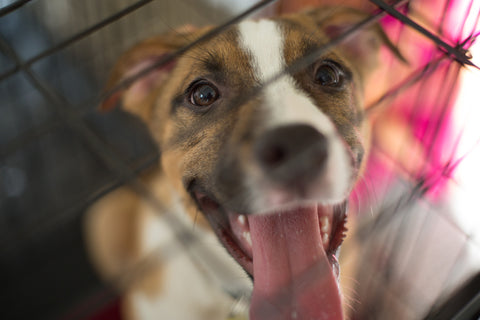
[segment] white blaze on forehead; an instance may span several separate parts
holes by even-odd
[[[269,108],[269,122],[266,126],[274,126],[282,124],[297,123],[309,124],[316,128],[325,135],[329,135],[335,132],[334,126],[327,116],[320,111],[310,97],[309,97],[295,85],[295,80],[289,75],[283,75],[272,83],[268,83],[273,77],[279,75],[286,67],[284,55],[284,35],[281,30],[279,25],[275,21],[267,20],[262,20],[258,21],[244,21],[238,25],[240,47],[250,55],[252,68],[257,80],[261,83],[267,83],[263,91],[264,104],[266,108]]]
[[[328,140],[328,159],[322,176],[312,183],[313,197],[320,201],[327,203],[335,203],[344,199],[349,189],[351,172],[349,157],[344,144],[338,134],[332,121],[317,107],[312,99],[298,87],[292,76],[286,74],[271,82],[272,78],[278,76],[286,67],[284,52],[284,44],[285,38],[278,23],[270,20],[261,20],[257,21],[244,21],[238,25],[239,35],[239,45],[250,57],[250,62],[254,75],[261,84],[266,84],[262,92],[262,108],[266,108],[267,113],[265,129],[272,128],[282,125],[295,124],[306,124],[315,128],[326,136]],[[283,198],[273,190],[256,190],[263,183],[255,178],[249,177],[246,182],[252,189],[252,206],[260,211],[275,205],[277,201],[271,199]]]

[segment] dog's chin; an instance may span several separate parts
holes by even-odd
[[[339,274],[339,268],[336,254],[346,235],[347,203],[346,199],[332,203],[327,204],[309,200],[287,200],[283,203],[277,203],[270,208],[259,212],[245,212],[239,213],[224,206],[211,196],[194,190],[192,194],[199,208],[209,222],[215,233],[227,250],[253,279],[254,274],[253,243],[257,237],[252,237],[252,231],[249,225],[255,220],[265,218],[272,219],[291,219],[291,225],[295,225],[294,220],[303,219],[302,215],[310,213],[316,216],[317,225],[315,229],[321,242],[319,246],[324,252],[337,278]],[[295,233],[299,230],[287,230],[286,232]]]

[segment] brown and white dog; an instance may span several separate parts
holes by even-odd
[[[144,176],[143,181],[169,212],[174,212],[229,268],[237,270],[240,281],[249,281],[238,265],[253,279],[253,291],[250,306],[250,319],[342,319],[342,313],[338,282],[338,266],[335,255],[344,237],[347,199],[360,174],[368,148],[369,130],[363,112],[363,92],[365,81],[376,65],[379,48],[383,43],[393,48],[378,24],[358,30],[353,37],[326,51],[308,66],[282,75],[284,69],[325,44],[363,19],[365,15],[352,9],[329,7],[294,15],[239,23],[213,39],[202,42],[165,67],[156,69],[104,104],[107,110],[121,100],[123,108],[144,120],[160,149],[160,166]],[[124,310],[127,319],[226,319],[232,303],[231,299],[196,261],[188,251],[194,250],[195,244],[186,251],[174,243],[178,241],[161,214],[156,214],[147,201],[127,187],[122,187],[102,198],[89,211],[86,225],[87,243],[94,264],[105,278],[112,280],[129,273],[141,260],[159,248],[160,261],[150,265],[125,288]],[[118,62],[111,77],[110,87],[202,35],[211,28],[198,30],[184,30],[149,39],[131,49]]]

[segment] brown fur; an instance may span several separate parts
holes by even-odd
[[[237,100],[240,95],[251,92],[244,88],[252,89],[258,84],[249,70],[248,56],[236,46],[237,35],[235,29],[230,29],[215,39],[194,48],[175,61],[175,66],[156,70],[105,102],[102,108],[108,110],[120,102],[125,110],[137,115],[146,123],[157,142],[161,153],[160,168],[144,180],[167,209],[174,206],[170,197],[173,190],[178,196],[182,206],[197,227],[208,230],[209,226],[190,194],[189,183],[200,180],[220,202],[228,197],[228,192],[236,192],[243,186],[237,186],[231,190],[225,187],[237,183],[233,180],[222,184],[215,179],[218,170],[218,162],[234,154],[242,166],[248,166],[251,140],[258,132],[263,117],[268,117],[258,107],[261,102],[258,96],[249,101]],[[90,209],[86,225],[88,247],[95,265],[103,276],[111,281],[128,273],[153,248],[145,248],[141,240],[144,224],[155,218],[145,201],[127,187],[122,187],[103,198]],[[356,158],[357,176],[363,165],[364,154],[368,151],[369,130],[363,116],[362,91],[364,80],[377,62],[374,54],[382,42],[391,45],[379,27],[375,26],[356,35],[366,41],[367,45],[358,45],[347,42],[328,52],[325,56],[342,62],[352,73],[351,85],[343,94],[329,94],[313,89],[305,77],[305,70],[300,70],[293,75],[302,89],[310,94],[317,101],[326,101],[318,107],[331,119]],[[365,17],[349,10],[330,9],[316,10],[304,15],[294,15],[284,18],[282,24],[287,31],[285,52],[286,62],[290,64],[312,50],[328,42],[333,35],[328,33],[327,27],[333,25],[343,28]],[[205,33],[209,28],[196,31],[189,29],[146,40],[124,54],[115,67],[108,84],[108,90],[137,70],[139,65],[147,66]],[[211,76],[222,92],[222,101],[229,101],[230,105],[219,103],[218,107],[207,115],[199,115],[183,106],[179,100],[190,84],[198,77]],[[161,265],[156,264],[126,286],[127,297],[135,292],[142,292],[153,299],[163,289],[164,281]],[[125,312],[135,319],[135,309],[127,304]],[[326,14],[339,11],[333,18],[325,19]],[[242,172],[231,172],[231,177],[240,177]],[[227,144],[237,149],[226,148]]]

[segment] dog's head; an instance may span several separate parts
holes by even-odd
[[[162,168],[172,183],[187,200],[196,204],[228,251],[254,279],[251,319],[321,318],[322,313],[329,319],[342,317],[336,277],[338,270],[335,255],[344,237],[345,209],[348,196],[361,171],[368,148],[368,129],[363,112],[363,89],[366,78],[375,67],[379,48],[382,42],[391,46],[378,25],[358,30],[352,37],[325,51],[309,64],[288,73],[281,73],[366,17],[358,12],[343,8],[322,8],[310,12],[268,20],[244,21],[210,40],[202,42],[166,66],[158,68],[123,91],[123,106],[146,121],[160,148]],[[113,74],[112,85],[205,33],[207,29],[201,30],[184,30],[148,40],[129,51],[119,62]],[[103,104],[107,108],[116,102],[118,95]]]

